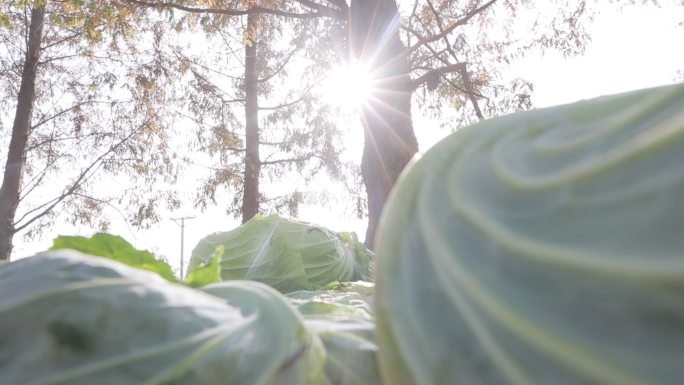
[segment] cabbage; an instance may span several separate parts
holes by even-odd
[[[184,384],[203,385],[320,384],[326,355],[319,339],[304,326],[301,319],[284,299],[272,291],[254,290],[250,284],[236,289],[235,300],[229,301],[192,289],[170,283],[155,274],[132,268],[110,260],[86,256],[74,251],[59,250],[0,266],[0,352],[0,384],[7,385],[109,385],[129,384],[162,385]]]
[[[224,280],[237,280],[246,279],[260,281],[284,293],[300,290],[312,290],[321,289],[331,282],[338,281],[369,280],[372,274],[370,256],[353,235],[345,233],[335,233],[325,228],[272,215],[267,217],[257,216],[236,229],[228,232],[215,233],[203,238],[193,250],[188,271],[193,271],[196,267],[207,263],[218,246],[224,246],[224,252],[221,262],[221,275]]]
[[[431,149],[403,175],[384,212],[379,231],[375,306],[383,376],[388,384],[454,384],[679,385],[684,377],[684,106],[684,84],[639,91],[493,119],[455,133]]]
[[[378,347],[375,342],[375,327],[371,309],[371,297],[373,283],[359,281],[347,283],[331,285],[334,289],[311,291],[297,291],[287,295],[291,302],[297,306],[297,310],[304,316],[306,326],[320,337],[326,349],[327,356],[325,368],[326,380],[320,384],[345,385],[382,385],[377,358]]]

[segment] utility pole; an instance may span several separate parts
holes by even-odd
[[[188,217],[172,218],[173,221],[181,227],[181,240],[180,249],[181,247],[180,254],[180,278],[184,280],[184,236],[185,220],[195,219],[194,215],[193,217]],[[176,221],[180,221],[180,225],[178,222]]]

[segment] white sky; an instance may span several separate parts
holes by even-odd
[[[504,76],[524,78],[534,83],[533,101],[536,107],[541,107],[562,104],[603,95],[666,84],[684,80],[684,74],[678,74],[684,67],[684,27],[677,24],[684,22],[684,7],[672,5],[659,8],[644,6],[630,6],[621,11],[615,10],[615,6],[606,7],[612,11],[599,13],[588,31],[592,39],[584,56],[569,58],[551,52],[544,55],[531,55],[516,62],[505,72]],[[158,255],[165,256],[174,267],[179,267],[180,245],[180,227],[168,218],[150,230],[133,232],[113,215],[112,232],[122,236],[139,248],[147,249]],[[187,263],[191,250],[203,236],[213,232],[230,230],[240,223],[227,215],[224,208],[216,208],[204,214],[197,212],[178,212],[172,217],[193,216],[197,217],[186,222],[185,235],[185,259]],[[323,207],[300,207],[300,219],[318,223],[339,231],[356,231],[362,239],[365,232],[365,219],[358,219],[348,212],[343,212],[335,202],[330,202]],[[19,236],[15,237],[14,259],[30,255],[49,247],[53,238],[59,234],[92,235],[86,232],[71,227],[58,226],[53,230],[44,235],[42,239],[26,242]],[[422,152],[448,133],[438,129],[439,124],[420,117],[420,111],[414,111],[414,123]],[[350,140],[360,143],[363,134],[359,129]]]
[[[684,81],[684,73],[677,77],[677,71],[684,71],[684,27],[678,24],[684,22],[684,7],[671,4],[660,9],[650,6],[628,6],[621,12],[612,7],[608,7],[596,17],[588,32],[592,40],[583,56],[565,60],[560,54],[548,54],[543,57],[530,57],[517,63],[510,70],[512,74],[531,80],[535,83],[534,103],[536,107],[541,107],[566,103],[597,96],[673,83],[675,78]]]

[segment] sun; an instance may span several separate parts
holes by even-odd
[[[330,72],[328,76],[322,83],[322,96],[326,103],[348,109],[355,109],[361,107],[371,96],[373,89],[373,82],[369,68],[360,63],[350,63],[333,68]]]

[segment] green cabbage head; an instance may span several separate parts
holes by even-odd
[[[303,320],[279,293],[249,284],[238,284],[233,288],[231,301],[196,290],[170,283],[156,274],[136,269],[111,260],[89,256],[70,250],[60,250],[0,265],[0,384],[7,385],[188,385],[317,385],[322,381],[325,353],[321,340],[303,325]]]
[[[678,385],[684,382],[684,84],[638,91],[488,120],[457,132],[431,149],[406,172],[390,199],[379,229],[375,306],[383,376],[388,384],[442,385],[447,384],[510,385],[542,384],[577,385]]]
[[[357,241],[355,235],[348,233],[336,233],[323,227],[270,215],[266,217],[256,216],[241,226],[231,231],[212,234],[202,239],[193,250],[189,266],[189,271],[206,264],[219,246],[223,246],[224,250],[221,262],[221,276],[223,280],[255,280],[266,284],[284,293],[300,290],[313,290],[322,289],[331,282],[338,281],[342,282],[360,280],[370,280],[372,273],[371,256],[362,244]]]

